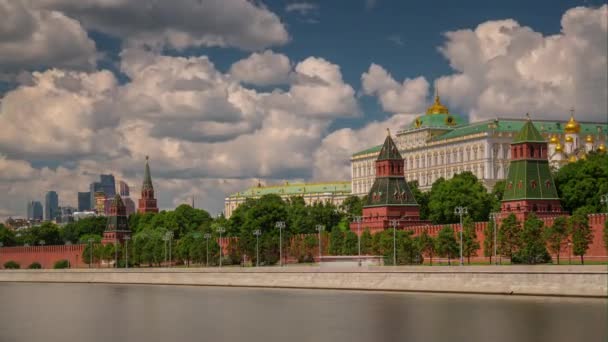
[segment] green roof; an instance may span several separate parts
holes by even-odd
[[[558,197],[553,179],[549,169],[548,160],[515,160],[510,162],[509,172],[505,186],[503,201],[507,201],[523,199],[558,199]]]
[[[150,170],[148,162],[148,156],[146,156],[146,162],[145,166],[144,179],[142,189],[153,189]]]
[[[330,193],[333,194],[351,194],[351,182],[328,182],[326,183],[298,183],[273,186],[260,186],[252,187],[242,192],[232,194],[228,197],[260,197],[269,194],[276,194],[280,196],[286,195],[287,196],[302,196],[310,194]]]
[[[377,159],[378,161],[383,160],[401,160],[403,159],[399,152],[399,151],[389,133],[387,136],[381,149],[379,155]]]
[[[355,156],[363,155],[373,153],[378,153],[381,149],[383,145],[378,145],[373,147],[372,147],[362,151],[356,153],[352,155]]]
[[[545,140],[538,131],[532,123],[532,121],[528,119],[514,139],[512,143],[535,142],[545,142]]]
[[[417,203],[406,182],[404,177],[379,177],[375,179],[373,184],[368,193],[364,207],[383,206],[389,205],[394,206],[416,206]]]
[[[412,129],[425,128],[429,127],[434,128],[448,128],[461,125],[466,124],[466,120],[459,115],[455,114],[429,114],[425,115],[421,115],[411,122],[408,128]]]

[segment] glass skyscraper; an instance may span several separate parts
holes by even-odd
[[[50,221],[55,219],[60,213],[58,204],[59,204],[58,198],[58,194],[54,191],[48,191],[45,196],[44,221],[45,220]]]
[[[83,211],[87,211],[91,210],[91,193],[89,192],[78,192],[78,211],[82,212]]]
[[[30,220],[42,220],[43,218],[43,207],[40,201],[29,201],[27,207],[27,219]]]
[[[106,198],[111,198],[113,199],[116,194],[116,190],[115,179],[113,175],[111,174],[106,175],[102,174],[101,173],[100,178],[102,189],[106,196]]]

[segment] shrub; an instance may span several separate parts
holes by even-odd
[[[62,269],[69,268],[69,261],[65,259],[61,260],[60,260],[56,262],[55,261],[53,268],[56,269]]]
[[[20,264],[12,260],[10,260],[3,264],[5,269],[20,269]]]
[[[35,262],[31,263],[28,267],[28,269],[41,269],[42,267],[40,263],[38,262]]]

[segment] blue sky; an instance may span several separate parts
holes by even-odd
[[[224,196],[261,182],[350,180],[349,155],[380,142],[387,127],[396,132],[426,110],[438,82],[442,100],[451,110],[473,121],[497,117],[521,117],[528,111],[536,118],[566,121],[570,108],[575,106],[578,120],[605,122],[608,104],[607,37],[607,5],[600,1],[391,1],[386,0],[298,1],[176,0],[169,2],[45,0],[35,1],[0,0],[0,15],[9,18],[0,29],[0,123],[5,132],[0,138],[0,194],[0,217],[23,214],[26,200],[41,199],[47,190],[58,190],[61,204],[75,205],[76,191],[85,191],[99,173],[112,173],[132,186],[134,194],[139,191],[145,155],[150,155],[153,175],[161,208],[172,208],[196,196],[197,202],[214,213],[221,210]]]

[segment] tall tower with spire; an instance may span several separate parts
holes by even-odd
[[[533,212],[538,216],[553,216],[563,214],[556,188],[549,167],[547,142],[535,127],[529,117],[511,144],[511,159],[501,207],[504,216],[513,213],[522,221],[529,213]]]
[[[157,200],[155,199],[154,190],[151,177],[149,165],[148,158],[150,157],[146,156],[146,160],[144,178],[142,187],[141,192],[141,197],[138,204],[138,213],[147,213],[151,212],[154,213],[158,213]]]
[[[361,229],[370,229],[370,232],[375,233],[392,227],[392,220],[396,220],[396,228],[402,228],[411,225],[426,223],[419,220],[419,207],[411,191],[408,186],[404,176],[404,161],[396,145],[391,137],[388,128],[386,138],[375,163],[376,176],[363,207],[362,214]],[[357,223],[352,223],[350,229],[357,232],[359,227]]]

